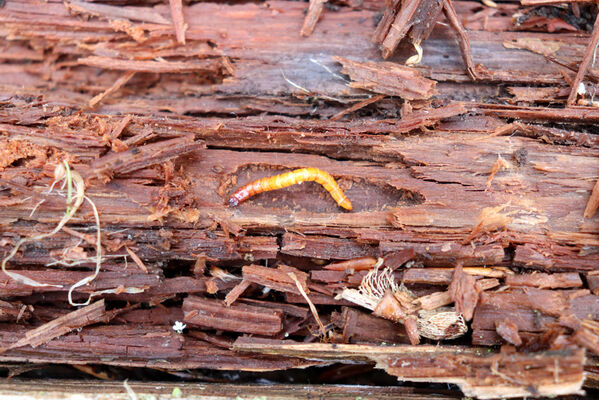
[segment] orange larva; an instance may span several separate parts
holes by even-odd
[[[362,257],[344,261],[332,263],[327,265],[322,268],[327,270],[342,271],[346,271],[351,270],[355,271],[368,270],[372,269],[377,263],[377,258],[371,257]]]
[[[352,204],[340,188],[332,176],[326,172],[316,168],[302,168],[278,175],[257,180],[250,183],[240,188],[231,195],[229,199],[229,205],[235,206],[253,196],[262,192],[284,188],[299,183],[306,181],[314,181],[322,185],[331,195],[338,205],[348,210],[352,210]]]

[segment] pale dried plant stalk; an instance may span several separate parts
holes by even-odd
[[[377,266],[363,278],[359,289],[344,289],[339,297],[375,312],[375,315],[380,316],[398,323],[406,323],[405,318],[415,318],[415,313],[418,312],[417,323],[417,335],[435,340],[447,340],[457,338],[467,332],[468,327],[462,315],[457,314],[454,307],[439,307],[433,310],[418,310],[421,306],[410,291],[402,285],[397,285],[394,280],[393,271],[387,267],[380,272]],[[395,302],[395,307],[390,304],[386,307],[381,308],[381,302],[385,297],[387,292],[387,301]],[[444,299],[443,303],[451,302],[451,298]],[[395,310],[393,314],[382,315]],[[389,292],[394,295],[389,297]]]
[[[434,310],[423,310],[419,311],[417,321],[419,334],[424,337],[435,340],[445,340],[454,339],[463,335],[467,332],[468,328],[463,316],[457,313],[453,307],[442,307]]]
[[[383,259],[380,259],[374,267],[362,280],[359,289],[344,289],[340,296],[343,299],[362,306],[367,309],[374,310],[384,295],[386,291],[390,289],[394,292],[398,289],[394,281],[393,272],[390,268],[386,268],[381,271],[379,271]]]
[[[293,272],[288,272],[287,274],[294,282],[298,290],[307,302],[310,309],[313,315],[321,330],[321,334],[325,337],[327,331],[321,320],[315,307],[313,303],[307,295],[299,280]]]

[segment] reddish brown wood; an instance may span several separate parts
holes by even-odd
[[[281,331],[282,327],[282,313],[279,311],[266,309],[259,307],[240,304],[234,304],[227,307],[219,300],[214,300],[197,297],[187,297],[184,302],[182,309],[184,313],[184,321],[189,324],[220,330],[238,332],[259,334],[269,336],[275,335]]]
[[[306,3],[283,1],[259,3],[170,2],[151,1],[121,2],[47,2],[7,0],[0,10],[0,150],[0,256],[5,257],[19,239],[52,230],[65,214],[66,202],[59,186],[48,196],[55,166],[64,160],[86,179],[85,195],[98,206],[104,259],[97,279],[75,291],[75,300],[86,300],[91,293],[107,302],[107,320],[74,321],[81,331],[57,330],[30,345],[7,350],[0,357],[5,362],[96,364],[175,369],[209,368],[263,370],[358,362],[377,363],[404,380],[457,383],[473,396],[552,396],[579,391],[584,354],[597,351],[598,226],[592,214],[599,144],[593,125],[599,117],[591,95],[597,81],[597,71],[587,69],[582,106],[564,108],[569,87],[591,37],[591,32],[532,32],[535,22],[511,17],[532,12],[517,3],[502,3],[496,10],[466,1],[446,2],[393,3],[371,0],[334,2],[320,21],[316,12],[304,13]],[[94,269],[95,219],[86,201],[64,230],[45,240],[26,244],[9,262],[8,269],[60,287],[33,287],[0,277],[0,347],[8,348],[32,330],[68,318],[67,289]],[[260,194],[234,209],[226,201],[238,186],[291,169],[318,167],[334,175],[354,206],[350,213],[339,209],[320,185],[307,183]],[[388,293],[377,314],[399,311],[395,323],[372,315],[366,308],[338,297],[345,288],[358,289],[369,271],[351,271],[338,262],[385,259],[379,270],[390,269],[396,293]],[[417,311],[437,312],[448,306],[473,319],[457,350],[423,336],[418,347],[385,347],[382,343],[403,344],[418,337]],[[310,351],[299,358],[281,352],[290,342],[264,342],[263,356],[230,349],[243,333],[304,342]],[[582,27],[593,22],[584,7],[561,9]],[[422,45],[422,63],[408,68],[400,64],[414,53],[409,42]],[[396,55],[382,62],[379,44],[391,39]],[[518,346],[495,353],[475,347],[508,343]],[[303,21],[317,22],[316,28],[307,38],[299,35]],[[314,313],[288,273],[292,273],[315,307]],[[188,323],[182,335],[172,330],[177,321]],[[436,24],[443,6],[450,24]],[[383,7],[387,9],[377,30],[375,16]],[[596,360],[587,358],[590,380]],[[409,38],[407,45],[395,46],[402,36]],[[357,346],[335,350],[332,344]],[[485,78],[474,83],[468,73]],[[327,264],[344,271],[325,271]],[[317,313],[324,327],[313,321]]]

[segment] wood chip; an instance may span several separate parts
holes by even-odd
[[[122,87],[135,75],[136,71],[127,71],[113,83],[113,85],[101,93],[97,95],[90,100],[88,104],[90,108],[93,108],[108,96],[116,92]]]
[[[435,87],[437,82],[422,77],[420,73],[415,69],[388,62],[360,62],[354,61],[341,57],[334,57],[334,59],[343,65],[342,73],[349,74],[352,80],[350,86],[356,88],[365,89],[374,92],[392,96],[398,96],[409,100],[429,98],[436,93]]]
[[[324,9],[324,5],[328,0],[310,0],[308,9],[300,34],[303,36],[309,36],[313,32],[317,22],[321,15]]]
[[[184,21],[182,0],[169,0],[171,12],[171,16],[173,20],[173,25],[175,30],[178,43],[185,45],[185,33],[187,26]]]
[[[237,285],[232,289],[229,292],[226,296],[224,300],[226,306],[229,306],[235,302],[239,296],[241,296],[245,291],[251,284],[252,283],[244,279]]]
[[[202,298],[194,296],[189,296],[183,301],[184,323],[220,330],[256,334],[270,336],[277,335],[282,329],[282,312],[266,308],[241,304],[233,304],[228,307],[224,305],[222,301]]]
[[[507,275],[505,281],[506,285],[513,286],[530,286],[544,289],[551,288],[571,288],[582,287],[583,283],[578,273],[555,273],[551,274],[545,273],[535,273],[531,274],[521,274]]]
[[[462,266],[458,265],[454,270],[453,278],[448,290],[452,299],[454,300],[457,313],[463,315],[466,321],[470,321],[472,318],[478,301],[479,289],[476,284],[474,277],[464,272]]]
[[[301,295],[301,293],[296,286],[295,281],[287,273],[293,273],[305,292],[309,293],[307,282],[308,276],[306,273],[285,265],[280,265],[277,269],[265,267],[257,265],[249,265],[242,268],[243,279],[278,291],[294,293]]]
[[[584,212],[584,218],[592,218],[599,207],[599,178],[595,184],[593,188],[585,209]]]
[[[24,337],[7,347],[12,349],[28,345],[34,348],[39,346],[67,333],[94,323],[103,322],[108,322],[108,318],[106,312],[104,300],[103,299],[89,305],[48,322],[37,328],[26,332]]]
[[[496,321],[496,330],[499,335],[505,340],[509,343],[518,346],[522,345],[522,340],[518,333],[518,328],[516,324],[507,319],[500,321]]]

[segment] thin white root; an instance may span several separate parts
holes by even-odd
[[[94,203],[86,196],[84,196],[85,200],[90,204],[93,210],[94,216],[96,223],[97,234],[96,245],[96,266],[95,270],[93,274],[83,279],[71,286],[68,292],[68,300],[70,305],[77,306],[84,306],[89,305],[92,299],[93,294],[91,294],[86,302],[82,303],[74,303],[72,300],[72,293],[75,288],[82,286],[87,284],[96,278],[100,270],[102,259],[101,235],[101,231],[99,215],[96,207]]]
[[[405,64],[408,66],[416,65],[420,63],[422,61],[423,55],[423,50],[419,43],[413,43],[414,48],[417,52],[417,54],[412,56],[406,60]]]
[[[54,229],[50,232],[36,236],[20,239],[7,257],[3,259],[1,267],[3,272],[11,278],[18,282],[29,286],[38,287],[55,287],[62,288],[63,285],[50,284],[38,282],[32,279],[17,273],[6,270],[6,265],[9,260],[14,257],[22,244],[28,242],[39,241],[52,236],[59,232],[75,214],[83,203],[84,199],[89,202],[92,208],[96,223],[97,236],[96,245],[96,267],[93,274],[77,282],[71,286],[68,292],[68,300],[70,305],[77,306],[82,306],[89,305],[94,294],[93,292],[85,303],[74,303],[72,300],[72,292],[77,288],[89,283],[97,277],[101,267],[102,257],[101,234],[101,229],[99,215],[96,207],[92,200],[85,196],[85,184],[83,179],[79,173],[71,170],[66,161],[57,166],[54,172],[54,180],[47,194],[51,192],[57,182],[63,181],[63,189],[66,184],[67,192],[67,208],[65,214]],[[73,196],[73,185],[75,188],[75,193]]]
[[[56,227],[50,232],[36,236],[20,239],[7,257],[3,259],[1,268],[4,273],[16,281],[23,284],[35,287],[64,287],[61,285],[57,285],[38,282],[20,274],[6,270],[6,265],[8,261],[14,257],[22,244],[33,241],[38,241],[54,235],[61,230],[64,225],[69,221],[79,208],[83,201],[85,188],[84,181],[78,173],[71,170],[65,160],[64,164],[59,164],[55,171],[55,182],[64,179],[68,182],[72,181],[76,188],[76,193],[74,199],[74,203],[70,206],[73,199],[71,191],[72,185],[69,184],[69,192],[67,200],[67,211]]]

